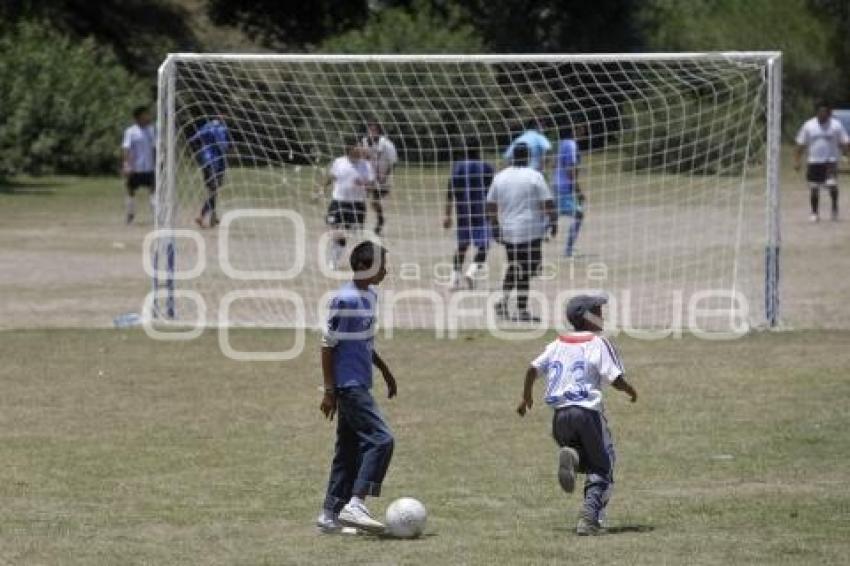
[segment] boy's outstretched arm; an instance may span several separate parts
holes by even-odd
[[[517,412],[520,416],[524,416],[526,412],[532,408],[533,404],[533,389],[534,381],[537,377],[537,369],[530,365],[525,375],[521,402],[517,408]]]
[[[373,350],[372,355],[372,363],[380,370],[388,388],[388,398],[392,398],[396,396],[397,392],[397,383],[390,369],[378,354],[377,351]]]
[[[323,346],[321,350],[321,362],[322,366],[324,394],[320,405],[320,409],[327,419],[332,420],[336,411],[335,380],[334,376],[333,361],[334,349],[328,346]]]
[[[624,392],[628,394],[632,403],[636,402],[638,395],[636,391],[629,382],[628,383],[623,375],[618,376],[612,383],[612,387],[616,389]]]

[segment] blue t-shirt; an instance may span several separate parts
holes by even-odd
[[[458,226],[475,225],[483,225],[486,221],[486,196],[494,175],[494,169],[490,164],[477,160],[466,160],[455,163],[452,172],[449,185],[455,204]]]
[[[346,282],[336,293],[330,301],[328,316],[323,338],[323,345],[333,348],[334,375],[337,388],[363,387],[372,388],[372,360],[376,315],[377,294],[372,287],[362,291],[352,282]]]
[[[551,150],[551,145],[547,138],[535,130],[528,130],[514,140],[504,153],[504,158],[510,162],[513,158],[513,151],[515,146],[522,143],[528,146],[530,160],[529,165],[538,171],[542,170],[542,161],[545,153]]]
[[[580,156],[576,141],[572,139],[565,139],[560,141],[557,154],[554,181],[554,187],[559,196],[567,197],[571,195],[573,191],[573,182],[570,176],[571,171],[580,163]]]
[[[210,166],[221,169],[225,168],[225,156],[229,143],[229,137],[227,128],[220,120],[214,119],[204,123],[189,140],[190,143],[200,143],[200,148],[197,155],[198,162],[202,167],[206,167]]]

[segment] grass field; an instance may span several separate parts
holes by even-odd
[[[846,564],[850,546],[850,380],[850,282],[850,222],[808,224],[805,192],[785,159],[783,173],[782,318],[795,332],[756,333],[735,341],[618,339],[628,370],[642,397],[635,406],[610,393],[608,406],[618,450],[617,485],[610,512],[613,535],[591,540],[571,536],[579,498],[563,496],[556,485],[548,409],[538,405],[525,421],[513,414],[525,365],[545,341],[500,341],[484,333],[463,333],[458,341],[436,340],[430,332],[405,331],[378,344],[400,381],[400,398],[382,404],[397,435],[397,449],[382,499],[372,504],[379,514],[395,496],[410,495],[424,500],[431,513],[427,536],[417,541],[319,537],[311,526],[321,504],[334,430],[318,413],[317,339],[310,335],[306,354],[287,364],[239,363],[223,358],[213,331],[187,343],[156,342],[137,331],[104,330],[118,313],[137,310],[150,285],[141,267],[142,239],[151,226],[140,197],[140,224],[124,226],[121,185],[117,178],[26,178],[0,190],[0,536],[0,564],[389,564]],[[396,252],[415,240],[417,228],[434,237],[424,251],[442,257],[450,248],[450,237],[422,218],[391,216],[389,225]],[[257,330],[236,332],[235,345],[248,351],[287,348],[289,333]],[[312,224],[321,224],[321,204],[306,204]],[[389,203],[394,215],[406,206],[401,194]],[[438,220],[439,202],[427,202],[431,222]],[[588,242],[601,232],[601,223],[587,226]],[[658,214],[657,202],[629,203]],[[682,231],[689,228],[686,215],[678,217]]]
[[[286,365],[236,363],[221,357],[213,333],[189,343],[152,343],[139,331],[31,331],[0,333],[0,564],[568,564],[846,564],[850,546],[850,428],[847,332],[760,334],[725,344],[686,339],[648,342],[620,339],[622,354],[641,396],[634,406],[609,391],[609,412],[618,450],[617,485],[610,509],[613,535],[583,540],[571,534],[579,499],[560,493],[555,477],[555,451],[549,435],[550,410],[538,405],[524,421],[513,413],[524,367],[541,342],[498,342],[481,334],[469,334],[457,341],[436,341],[424,333],[408,332],[380,345],[398,377],[401,391],[397,400],[381,402],[397,437],[397,449],[382,498],[371,503],[379,514],[394,496],[411,495],[423,500],[431,510],[426,537],[415,541],[322,537],[311,526],[320,504],[333,442],[333,428],[320,416],[316,350]],[[259,349],[288,338],[268,330],[241,335]]]

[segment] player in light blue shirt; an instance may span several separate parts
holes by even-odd
[[[190,147],[197,147],[196,158],[203,174],[205,186],[208,194],[196,222],[200,227],[204,227],[204,218],[209,214],[209,226],[214,228],[218,223],[218,218],[216,212],[216,200],[217,192],[223,183],[226,169],[226,154],[231,141],[228,130],[221,117],[206,121],[188,140]]]
[[[558,205],[559,215],[572,217],[573,221],[568,231],[565,250],[565,257],[572,257],[575,244],[577,240],[584,216],[584,204],[585,198],[578,184],[578,169],[581,159],[577,139],[583,136],[585,131],[583,126],[577,126],[575,136],[571,128],[567,128],[562,131],[557,153],[553,186]]]
[[[322,512],[316,523],[323,533],[339,532],[345,527],[382,533],[384,525],[372,518],[364,502],[366,496],[378,496],[393,453],[394,439],[370,392],[372,381],[372,364],[380,370],[387,385],[389,399],[396,395],[397,387],[393,374],[374,348],[377,296],[374,288],[386,277],[385,249],[368,240],[354,247],[349,257],[354,279],[341,287],[330,301],[329,314],[324,332],[321,356],[324,385],[324,394],[320,408],[327,419],[338,416],[335,451]]]
[[[542,172],[545,165],[545,159],[546,153],[550,151],[552,147],[550,142],[540,131],[539,122],[535,119],[530,121],[526,126],[526,130],[521,135],[514,139],[503,155],[504,159],[509,162],[513,161],[513,153],[516,146],[520,144],[526,145],[529,150],[530,159],[529,166],[538,171]]]

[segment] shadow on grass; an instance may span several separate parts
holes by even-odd
[[[647,533],[655,530],[655,526],[644,524],[628,523],[626,524],[609,525],[603,534],[603,536],[633,533]],[[553,530],[559,533],[563,533],[564,529],[563,527],[558,527]],[[569,533],[574,534],[574,529],[568,528]]]
[[[426,533],[414,538],[402,538],[391,535],[387,533],[383,533],[379,534],[358,534],[356,538],[363,540],[398,541],[396,542],[411,543],[415,543],[418,541],[424,541],[438,537],[438,534],[434,533]]]
[[[645,533],[654,531],[655,527],[650,525],[640,524],[624,524],[622,525],[614,525],[607,527],[606,534],[612,535],[628,533]]]

